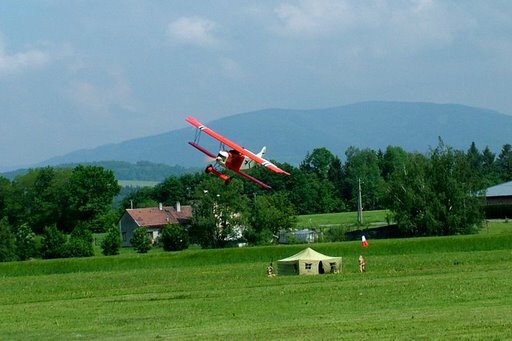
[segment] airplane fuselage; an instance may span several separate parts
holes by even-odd
[[[245,159],[245,157],[235,150],[231,150],[229,151],[221,151],[219,152],[217,157],[216,158],[216,162],[220,164],[222,166],[230,170],[232,170],[238,172],[240,169]]]

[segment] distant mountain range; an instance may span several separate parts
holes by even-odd
[[[389,145],[400,146],[406,150],[424,152],[437,145],[439,136],[448,145],[458,149],[467,150],[473,140],[480,150],[488,146],[497,153],[505,143],[512,143],[512,116],[489,110],[460,105],[446,104],[396,102],[365,102],[326,109],[304,110],[270,109],[239,114],[205,123],[201,117],[196,117],[211,128],[248,149],[257,152],[263,145],[267,146],[267,158],[289,163],[296,164],[303,160],[307,153],[318,147],[325,147],[343,159],[345,150],[350,146],[362,148],[384,149]],[[134,163],[142,160],[186,167],[199,167],[205,163],[205,157],[186,143],[194,138],[194,128],[188,127],[153,136],[139,138],[116,144],[104,145],[93,149],[81,150],[50,159],[36,166],[51,165],[108,160],[125,161]],[[201,143],[216,153],[218,144],[203,133]]]

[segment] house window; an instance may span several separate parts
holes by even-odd
[[[311,270],[312,266],[312,263],[305,263],[305,269],[307,270]]]
[[[336,270],[336,264],[337,263],[333,262],[328,263],[330,264],[330,271],[333,272]]]

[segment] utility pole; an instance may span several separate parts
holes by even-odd
[[[361,225],[363,224],[363,214],[362,201],[361,184],[361,180],[362,179],[358,178],[358,209],[357,220],[360,226]]]

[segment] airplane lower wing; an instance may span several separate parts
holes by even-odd
[[[240,171],[235,171],[236,173],[249,180],[255,183],[261,187],[265,189],[271,189],[271,186],[270,186],[255,178],[247,174]]]
[[[200,151],[205,154],[209,157],[213,159],[214,159],[217,157],[210,152],[198,144],[194,142],[187,142],[191,145]]]

